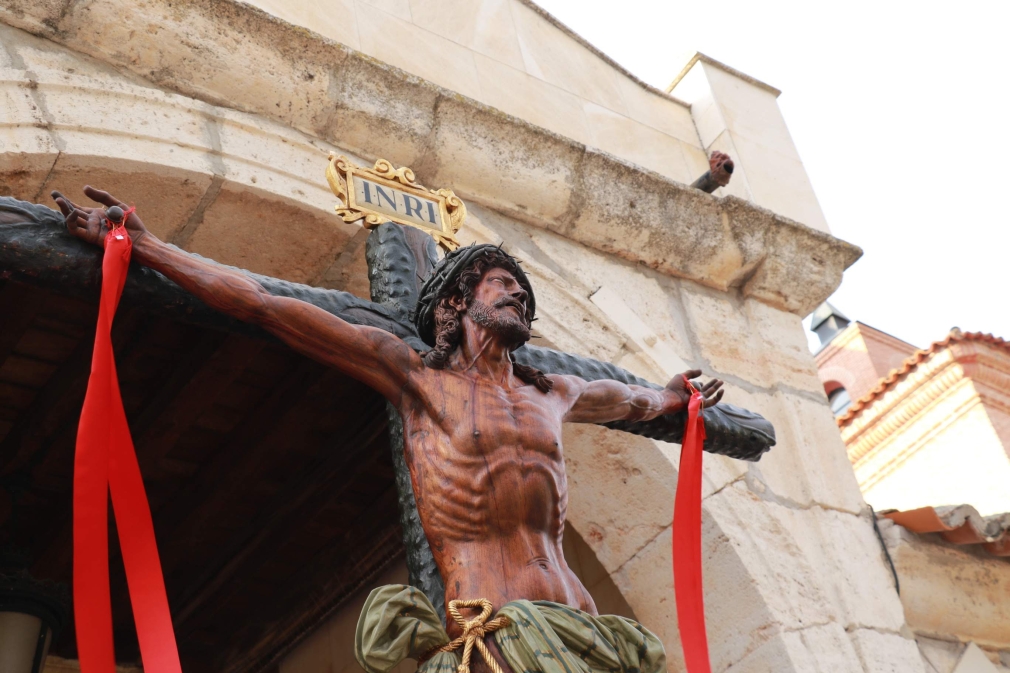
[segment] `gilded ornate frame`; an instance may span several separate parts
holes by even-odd
[[[460,245],[455,236],[466,218],[466,206],[450,189],[429,190],[416,182],[414,172],[408,167],[396,168],[386,159],[378,159],[373,168],[368,169],[357,166],[344,156],[330,152],[326,175],[330,188],[342,203],[335,206],[336,214],[349,223],[361,221],[365,228],[371,229],[386,221],[391,221],[416,228],[429,234],[447,251],[456,250]],[[355,198],[354,179],[356,175],[378,184],[438,203],[441,228],[428,227],[411,220],[394,216],[357,203]]]

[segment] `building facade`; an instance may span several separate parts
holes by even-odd
[[[1010,387],[1007,342],[988,334],[966,333],[957,329],[925,349],[918,349],[872,327],[849,320],[827,302],[815,312],[811,327],[821,337],[822,346],[814,358],[865,499],[874,507],[909,627],[916,636],[928,670],[943,673],[974,671],[989,673],[1010,666],[1010,563],[1010,491],[1005,487],[1010,474],[1010,453],[1005,435]]]

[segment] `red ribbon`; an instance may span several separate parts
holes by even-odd
[[[703,399],[701,394],[687,381],[688,389],[692,392],[688,405],[688,419],[683,439],[673,522],[673,566],[677,613],[686,670],[690,673],[711,673],[704,612],[701,547],[701,499],[703,442],[706,437],[702,412]]]
[[[74,477],[73,534],[74,543],[73,592],[78,654],[82,673],[114,673],[115,667],[108,559],[108,495],[110,490],[145,673],[182,673],[146,494],[121,399],[111,339],[111,324],[125,284],[133,243],[122,224],[106,234],[101,297],[91,372],[77,437]],[[129,208],[123,222],[135,209]]]

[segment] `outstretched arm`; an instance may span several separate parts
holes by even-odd
[[[588,382],[573,376],[554,376],[558,391],[568,397],[570,405],[564,420],[568,422],[601,423],[620,420],[641,421],[650,420],[664,414],[674,413],[685,409],[690,398],[690,391],[687,381],[701,375],[701,370],[690,370],[673,378],[662,391],[610,380],[600,380]],[[722,381],[714,378],[703,385],[697,382],[692,383],[703,395],[705,407],[714,406],[722,397]]]
[[[244,274],[194,257],[157,239],[134,213],[127,218],[126,227],[133,241],[133,259],[161,273],[212,307],[239,320],[257,324],[277,336],[298,352],[356,378],[397,404],[410,371],[423,365],[418,355],[402,340],[382,330],[350,324],[315,306],[299,300],[271,295],[258,282]],[[80,207],[55,191],[54,196],[65,217],[70,233],[93,244],[101,245],[107,232],[105,209]],[[84,191],[90,198],[109,207],[118,206],[126,211],[127,205],[105,192],[87,186]]]

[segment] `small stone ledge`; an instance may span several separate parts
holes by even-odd
[[[0,21],[63,44],[171,90],[212,103],[262,115],[370,158],[384,157],[397,164],[412,166],[423,183],[451,187],[460,195],[535,226],[552,230],[580,243],[673,276],[687,278],[722,291],[733,289],[782,310],[805,316],[838,287],[843,271],[861,256],[860,248],[734,197],[716,198],[505,114],[234,0],[206,3],[195,0],[50,0],[43,2],[0,0]]]

